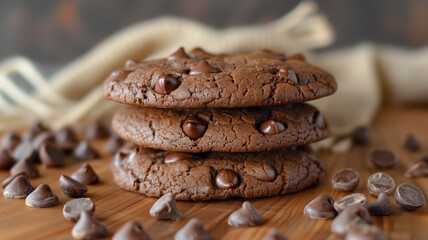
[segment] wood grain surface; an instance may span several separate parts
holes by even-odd
[[[369,153],[373,147],[385,147],[395,152],[399,158],[399,162],[393,169],[383,171],[394,177],[397,185],[403,183],[412,183],[421,188],[424,193],[428,196],[428,178],[411,179],[404,177],[404,172],[410,162],[417,156],[428,151],[428,109],[418,109],[387,108],[380,112],[372,125],[373,135],[371,143],[366,146],[355,146],[349,152],[342,154],[335,154],[328,152],[320,153],[328,168],[328,175],[321,184],[299,193],[278,197],[249,200],[262,214],[265,222],[261,226],[249,228],[235,228],[227,225],[227,216],[241,206],[243,199],[235,199],[223,201],[197,202],[178,202],[178,206],[184,215],[181,221],[157,221],[147,213],[156,199],[121,190],[114,182],[110,170],[111,155],[106,155],[100,160],[89,161],[101,178],[101,184],[90,186],[87,195],[95,201],[96,207],[95,216],[107,226],[110,238],[127,220],[137,220],[141,223],[152,239],[172,239],[176,231],[192,218],[199,218],[214,239],[261,239],[270,228],[275,228],[291,239],[341,239],[330,233],[331,220],[311,220],[303,215],[303,208],[308,202],[321,193],[331,193],[336,199],[347,194],[332,190],[330,182],[333,173],[345,167],[351,167],[360,171],[361,181],[355,192],[362,192],[368,196],[369,204],[376,199],[369,195],[366,186],[368,177],[378,171],[370,164]],[[34,186],[43,183],[49,184],[60,199],[60,205],[52,208],[38,209],[26,206],[24,200],[14,200],[0,197],[0,239],[71,239],[71,231],[73,224],[62,216],[63,205],[70,199],[59,190],[58,178],[62,174],[70,174],[82,164],[77,162],[61,169],[41,169],[41,177],[31,181]],[[390,196],[393,206],[393,214],[385,217],[372,217],[374,224],[384,229],[389,239],[396,240],[419,239],[428,239],[428,204],[417,210],[410,212],[401,209],[395,204],[395,200]],[[423,143],[423,150],[417,153],[410,153],[401,148],[408,132],[413,132]],[[8,172],[0,172],[0,181],[9,176]],[[101,152],[103,141],[93,143]]]

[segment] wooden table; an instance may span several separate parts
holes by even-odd
[[[203,202],[178,202],[178,206],[184,215],[184,219],[177,221],[157,221],[148,214],[150,208],[156,199],[121,190],[114,182],[109,168],[112,156],[106,154],[103,159],[89,161],[102,180],[99,185],[89,186],[88,196],[96,202],[95,216],[107,226],[110,238],[126,221],[133,219],[141,222],[152,239],[172,239],[175,232],[191,218],[199,218],[214,239],[261,239],[270,228],[276,228],[291,239],[340,239],[329,232],[331,220],[311,220],[303,215],[303,208],[308,202],[321,193],[329,193],[338,198],[346,195],[346,193],[331,190],[330,181],[333,174],[344,167],[351,167],[360,171],[361,181],[355,192],[363,192],[367,196],[370,203],[376,199],[367,193],[366,182],[369,176],[377,171],[371,164],[369,158],[370,150],[376,146],[387,147],[396,153],[400,161],[394,169],[384,171],[395,178],[397,184],[410,183],[417,185],[428,195],[428,178],[408,179],[403,174],[409,163],[417,156],[428,151],[428,109],[411,109],[389,108],[381,111],[372,125],[373,135],[371,143],[366,146],[355,146],[346,154],[336,154],[325,152],[320,153],[328,168],[328,175],[321,184],[299,193],[278,197],[249,200],[261,212],[265,220],[263,225],[250,228],[235,228],[227,225],[227,216],[242,204],[243,199]],[[69,200],[59,189],[58,179],[61,174],[70,174],[81,165],[74,164],[62,169],[41,169],[41,177],[31,181],[34,186],[43,183],[49,184],[60,199],[60,205],[52,208],[38,209],[26,206],[23,200],[14,200],[0,197],[0,239],[71,239],[71,229],[73,224],[62,216],[63,204]],[[389,239],[399,240],[414,239],[428,239],[428,204],[417,210],[410,212],[401,209],[395,204],[395,200],[390,196],[393,206],[393,214],[386,217],[372,217],[374,224],[384,229]],[[424,143],[423,150],[417,153],[410,153],[402,149],[403,142],[408,132],[412,132]],[[0,181],[9,176],[8,172],[0,172]],[[102,150],[102,142],[95,142],[95,146]]]

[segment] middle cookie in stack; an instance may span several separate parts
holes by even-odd
[[[124,69],[115,72],[105,81],[104,96],[112,101],[142,106],[138,108],[126,108],[115,114],[112,124],[115,132],[123,138],[140,146],[130,151],[122,151],[116,155],[112,169],[116,182],[123,188],[150,196],[158,197],[170,192],[179,200],[199,200],[222,199],[233,197],[253,198],[280,195],[301,190],[319,182],[326,172],[323,165],[305,145],[325,138],[329,135],[326,123],[321,113],[315,108],[302,102],[319,98],[333,93],[336,89],[334,78],[326,72],[304,62],[301,56],[288,57],[265,50],[245,55],[211,55],[198,48],[187,54],[181,48],[167,59],[154,60],[137,63],[128,61]]]

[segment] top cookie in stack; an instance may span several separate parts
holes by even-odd
[[[198,48],[187,53],[181,47],[168,58],[138,62],[128,60],[123,69],[113,72],[106,80],[104,86],[104,97],[114,101],[139,106],[122,110],[115,114],[112,124],[117,134],[140,147],[118,153],[113,164],[113,172],[117,183],[126,189],[150,196],[160,196],[171,191],[177,199],[194,200],[224,199],[231,197],[242,197],[246,198],[278,195],[301,190],[317,182],[323,177],[325,169],[308,147],[288,148],[301,146],[324,139],[329,135],[326,123],[321,113],[314,107],[303,102],[323,97],[334,93],[338,85],[330,74],[305,62],[301,54],[289,57],[266,50],[243,55],[210,54]]]

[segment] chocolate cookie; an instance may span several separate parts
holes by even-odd
[[[106,98],[117,102],[141,106],[168,108],[228,108],[279,105],[289,103],[303,102],[320,98],[335,93],[337,86],[335,80],[331,74],[305,62],[301,57],[292,57],[288,58],[282,54],[278,54],[265,50],[243,55],[215,55],[209,54],[200,49],[196,49],[186,54],[182,48],[166,59],[150,60],[137,63],[133,61],[127,61],[124,68],[114,72],[105,80],[103,92]]]
[[[319,182],[325,176],[325,167],[313,154],[309,147],[300,147],[293,149],[285,149],[274,151],[258,153],[217,153],[219,152],[194,154],[188,153],[175,153],[135,147],[133,151],[121,151],[115,155],[112,165],[113,176],[118,185],[127,190],[153,197],[158,197],[171,192],[176,200],[190,200],[197,201],[232,198],[232,197],[253,198],[275,196],[300,191]]]
[[[136,144],[155,149],[186,152],[207,152],[211,151],[226,152],[254,152],[265,151],[293,146],[303,145],[324,139],[329,135],[326,122],[323,117],[317,109],[307,104],[287,104],[289,105],[261,108],[229,109],[194,109],[190,110],[182,109],[128,108],[115,113],[112,123],[114,131],[123,138]]]

